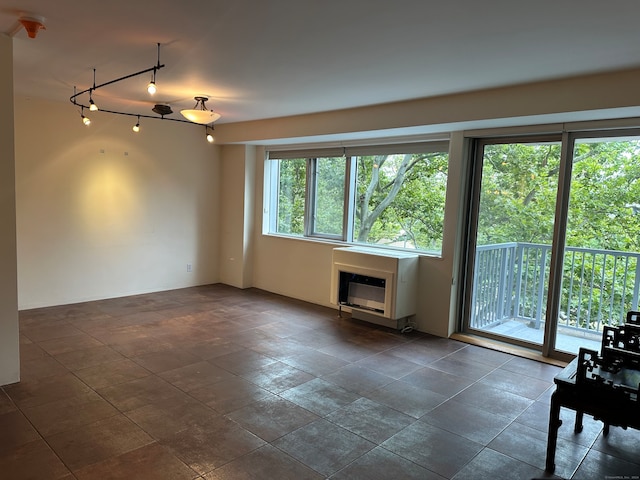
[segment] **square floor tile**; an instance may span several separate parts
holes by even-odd
[[[373,443],[325,420],[320,419],[276,440],[272,444],[321,474],[328,476],[336,472],[352,462],[368,451],[375,447]]]
[[[468,345],[451,354],[450,357],[453,358],[463,360],[467,362],[476,362],[495,367],[498,367],[504,364],[513,358],[513,356],[507,353],[487,348],[474,345]]]
[[[288,389],[304,383],[315,377],[311,375],[281,362],[277,362],[243,374],[242,375],[244,378],[266,390],[272,393],[278,394]]]
[[[289,401],[274,395],[272,395],[248,405],[227,415],[231,419],[243,427],[266,441],[270,442],[291,432],[296,429],[317,419],[317,415]]]
[[[484,449],[454,476],[453,480],[498,480],[531,479],[549,476],[542,470],[538,469],[530,465],[489,449]]]
[[[434,392],[449,397],[453,396],[460,392],[472,384],[473,380],[448,373],[429,367],[424,367],[400,379],[400,382],[404,382],[414,386]]]
[[[393,378],[387,376],[361,366],[355,364],[348,365],[330,374],[323,376],[323,379],[340,386],[345,389],[360,395],[370,391],[375,390],[393,382]]]
[[[271,395],[268,391],[240,377],[225,380],[190,391],[189,395],[205,403],[219,413],[230,413],[254,402],[262,399]]]
[[[28,420],[19,410],[14,410],[0,415],[0,449],[0,457],[25,444],[41,439],[41,437]]]
[[[523,381],[523,375],[499,368],[495,370],[480,380],[481,383],[512,393],[534,400],[542,394],[553,384],[553,380],[547,381],[541,380],[531,377],[526,378],[526,381]]]
[[[20,408],[42,405],[69,397],[88,393],[91,389],[85,384],[65,369],[66,373],[34,380],[24,380],[19,383],[14,384],[4,387],[5,391]]]
[[[124,360],[124,356],[110,347],[105,345],[100,344],[99,346],[65,352],[66,353],[56,354],[54,358],[71,371],[75,371],[86,368],[97,366],[115,361]]]
[[[78,334],[74,335],[51,339],[38,342],[38,345],[51,355],[56,355],[89,348],[102,346],[103,344],[91,336],[83,332],[79,332]]]
[[[480,362],[470,361],[465,359],[459,358],[453,354],[430,363],[429,367],[438,370],[465,378],[467,378],[475,381],[485,376],[495,370],[495,367]]]
[[[630,428],[626,429],[611,426],[607,437],[601,432],[597,439],[593,444],[592,448],[599,451],[640,465],[640,430]]]
[[[113,480],[127,478],[138,480],[192,480],[197,477],[196,473],[173,455],[164,447],[154,443],[133,450],[81,469],[74,472],[78,480],[91,480],[99,478],[101,480]]]
[[[318,377],[305,383],[282,392],[281,396],[320,416],[326,415],[360,398],[360,396],[341,387]]]
[[[51,449],[44,440],[37,440],[23,445],[6,453],[0,453],[0,471],[3,478],[14,480],[54,479],[67,480],[71,480],[70,471],[61,460]]]
[[[138,356],[132,357],[132,360],[154,373],[159,373],[193,364],[201,361],[201,359],[179,348],[173,348],[154,352],[146,353]]]
[[[126,416],[134,422],[147,433],[156,439],[161,439],[180,431],[207,421],[211,418],[219,416],[213,409],[188,396],[184,395],[156,401],[126,412]]]
[[[204,476],[205,480],[269,479],[278,480],[290,479],[295,480],[321,480],[326,477],[309,468],[285,453],[269,445],[266,445],[232,461]]]
[[[325,417],[329,421],[338,425],[376,444],[380,444],[399,431],[416,421],[410,416],[397,411],[389,407],[366,398],[361,398]]]
[[[577,479],[636,479],[640,474],[640,465],[637,463],[632,463],[620,458],[592,449],[589,452],[580,466],[577,470],[573,478]]]
[[[487,385],[479,383],[475,383],[452,398],[456,401],[463,404],[478,408],[484,411],[510,418],[513,420],[523,413],[533,402],[533,400]]]
[[[186,394],[161,378],[155,375],[148,376],[126,382],[97,389],[98,393],[122,412],[126,412],[153,403],[172,398],[185,398]]]
[[[382,480],[399,479],[406,480],[443,480],[443,477],[415,463],[397,455],[381,447],[378,447],[368,452],[340,471],[331,477],[331,480]]]
[[[350,363],[336,357],[313,350],[307,347],[307,351],[304,353],[281,358],[281,362],[313,375],[320,376],[332,373]]]
[[[23,408],[24,414],[37,429],[40,434],[45,437],[93,423],[99,420],[119,414],[118,410],[94,392],[90,391],[79,395],[69,397],[42,405]]]
[[[121,414],[97,422],[48,437],[47,441],[54,451],[73,472],[81,468],[110,458],[151,443],[153,439],[135,424]]]
[[[161,440],[162,444],[168,448],[175,456],[199,474],[204,474],[213,470],[264,445],[264,441],[231,420],[221,416],[216,416],[178,432]]]
[[[541,470],[545,469],[546,465],[547,443],[547,434],[521,424],[514,422],[492,441],[488,446],[493,450],[534,466]],[[557,444],[555,459],[556,468],[554,473],[561,478],[570,478],[583,460],[588,451],[588,447],[572,442],[561,439]]]
[[[513,421],[509,418],[492,413],[482,409],[459,403],[454,400],[449,400],[434,409],[421,418],[420,420],[466,438],[482,445],[486,445],[509,425]]]
[[[404,429],[380,445],[394,453],[445,477],[451,478],[482,450],[482,445],[424,422],[418,421]]]
[[[423,366],[405,359],[397,357],[386,352],[382,352],[365,358],[356,362],[356,365],[364,367],[394,379],[398,379],[421,368]]]
[[[366,393],[364,396],[377,402],[388,406],[396,410],[418,419],[439,405],[446,401],[449,397],[444,395],[417,387],[401,381],[395,381],[381,388]]]
[[[240,350],[213,358],[210,362],[231,372],[239,375],[255,371],[265,366],[272,364],[276,362],[274,358],[267,356],[246,348]]]
[[[151,375],[151,372],[132,361],[128,359],[123,359],[98,365],[91,367],[83,368],[74,372],[84,383],[95,389],[111,386],[146,377]]]
[[[501,369],[548,382],[553,382],[555,376],[562,371],[562,368],[557,366],[530,359],[519,357],[514,357],[500,367]]]
[[[202,361],[192,364],[163,372],[159,376],[163,378],[178,388],[186,392],[211,384],[224,380],[235,378],[236,375],[220,367],[206,361]]]
[[[588,446],[592,445],[602,430],[603,426],[602,422],[594,420],[590,415],[584,415],[583,420],[583,430],[578,433],[574,433],[575,417],[575,411],[565,408],[561,408],[560,413],[560,419],[563,423],[558,430],[558,438],[562,438],[581,445]],[[540,402],[534,402],[531,406],[524,411],[521,415],[516,418],[516,422],[544,432],[548,432],[549,417],[550,405]]]

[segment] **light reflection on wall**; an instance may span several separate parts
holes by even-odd
[[[120,243],[131,237],[139,228],[143,210],[140,190],[135,179],[135,173],[125,160],[112,159],[105,155],[101,155],[98,161],[92,160],[91,165],[85,165],[85,170],[79,190],[79,207],[85,232],[89,236],[94,240],[100,239],[103,243]]]

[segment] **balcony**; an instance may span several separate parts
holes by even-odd
[[[551,245],[514,242],[477,247],[470,328],[539,344],[543,343],[551,252]],[[557,333],[556,349],[576,354],[581,345],[599,350],[603,326],[623,324],[628,310],[637,310],[640,278],[640,253],[568,247],[565,252],[560,310]]]

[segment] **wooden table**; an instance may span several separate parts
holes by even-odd
[[[624,367],[614,373],[598,367],[591,371],[586,371],[582,363],[582,353],[555,377],[556,389],[551,398],[546,465],[546,470],[552,473],[555,469],[555,456],[558,430],[562,423],[560,419],[560,409],[564,407],[574,410],[576,414],[574,429],[574,433],[582,432],[582,420],[585,413],[592,416],[596,419],[604,422],[603,435],[608,435],[610,425],[640,429],[640,402],[638,398],[638,390],[640,386],[640,370]],[[599,378],[593,379],[593,374],[597,374]]]

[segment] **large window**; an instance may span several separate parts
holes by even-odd
[[[448,141],[306,150],[270,150],[265,171],[265,206],[269,206],[267,210],[267,233],[309,237],[318,237],[357,243],[412,249],[441,254],[448,161]]]

